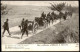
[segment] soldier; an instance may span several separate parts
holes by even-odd
[[[67,12],[66,11],[63,17],[65,21],[67,17]]]
[[[63,13],[61,11],[59,14],[59,15],[60,20],[63,16]]]
[[[54,11],[50,14],[53,15],[54,15]]]
[[[54,10],[51,14],[51,15],[52,25],[54,20],[55,15],[54,17]]]
[[[44,11],[41,15],[41,17],[44,17]]]
[[[24,25],[22,31],[22,33],[21,40],[23,36],[26,31],[27,37],[28,35],[28,21],[27,19],[24,23]]]
[[[6,32],[6,29],[9,34],[10,37],[11,35],[9,29],[8,19],[6,19],[6,23],[5,21],[3,27],[4,29],[2,37],[3,35],[4,37],[5,30]]]
[[[44,14],[44,11],[41,15],[41,16],[44,20],[46,16],[46,14]]]
[[[47,15],[47,21],[49,24],[50,26],[50,22],[51,18],[50,11]]]
[[[50,16],[50,12],[46,15],[49,16]]]
[[[21,26],[23,30],[24,22],[25,22],[24,19],[24,17],[21,23]]]

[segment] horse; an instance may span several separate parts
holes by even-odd
[[[46,19],[49,26],[50,24],[51,16],[47,16]]]
[[[68,15],[66,11],[65,14],[62,15],[64,15],[63,18],[65,21]]]
[[[53,25],[54,20],[58,19],[55,17],[57,17],[56,14],[55,15],[54,13],[50,15],[50,19],[52,22]]]
[[[46,20],[42,18],[44,17],[35,17],[35,21],[40,25],[38,26],[44,26],[44,20]]]
[[[63,12],[59,13],[58,17],[59,19],[63,19],[66,20],[67,16],[67,12],[63,13],[61,13]]]
[[[72,12],[67,12],[67,15],[71,17],[72,17]]]
[[[54,20],[58,18],[57,17],[56,14],[50,13],[52,14],[47,15],[46,19],[47,19],[48,24],[50,25],[51,21],[53,25]]]
[[[42,15],[44,16],[39,17],[35,17],[35,21],[37,22],[39,26],[44,26],[46,28],[48,25],[46,17],[46,14]]]
[[[48,24],[46,17],[47,17],[45,13],[41,18],[42,18],[42,21],[45,28],[49,25]]]
[[[43,22],[41,18],[39,17],[35,17],[35,23],[36,21],[39,25],[40,26],[41,26]]]

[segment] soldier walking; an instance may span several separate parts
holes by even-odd
[[[26,31],[26,35],[28,36],[28,21],[27,19],[24,23],[24,25],[22,29],[22,33],[21,40],[23,36]]]
[[[9,27],[8,20],[10,19],[6,19],[6,23],[5,21],[3,27],[4,31],[3,29],[3,33],[2,37],[4,37],[4,34],[6,30],[8,30],[6,31],[10,34],[8,35],[11,36],[9,29]]]

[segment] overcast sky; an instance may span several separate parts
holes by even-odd
[[[73,6],[78,6],[78,1],[1,1],[1,3],[12,5],[29,5],[42,6],[49,6],[51,5],[49,4],[54,2],[55,4],[63,2],[65,2],[72,5]]]

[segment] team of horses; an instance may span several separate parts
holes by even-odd
[[[67,16],[70,16],[71,18],[72,14],[73,13],[69,12],[61,13],[60,11],[59,15],[58,15],[53,12],[51,14],[50,11],[47,15],[45,14],[40,17],[34,17],[36,18],[32,21],[29,21],[28,19],[28,29],[26,30],[29,30],[33,32],[34,33],[37,31],[40,26],[44,26],[45,28],[49,26],[51,22],[53,25],[54,20],[62,19],[66,20]],[[20,24],[19,27],[21,28]]]

